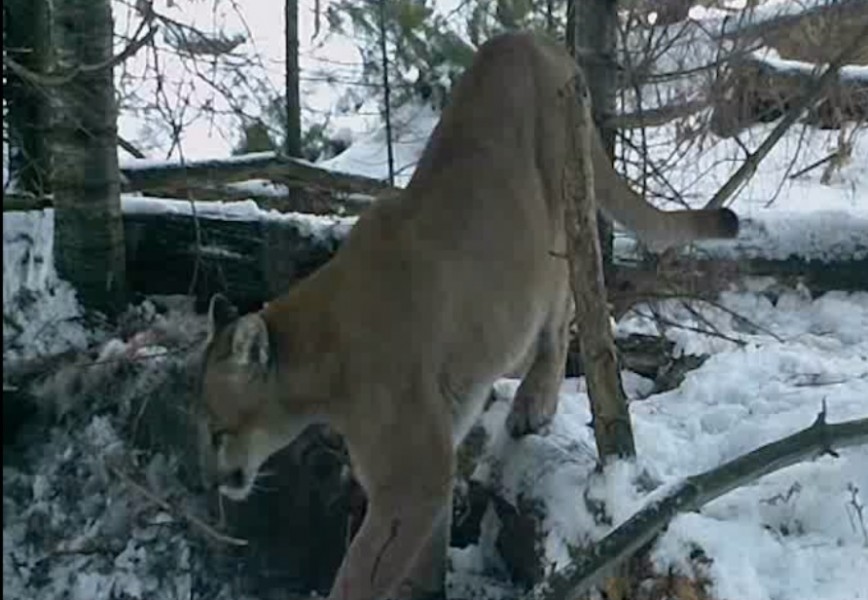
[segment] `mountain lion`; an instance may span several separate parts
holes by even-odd
[[[553,417],[563,374],[572,306],[565,253],[562,182],[569,131],[556,95],[575,78],[575,63],[561,47],[532,35],[511,33],[486,42],[456,87],[405,191],[381,199],[361,217],[332,261],[257,313],[238,318],[221,295],[210,303],[211,334],[206,351],[202,393],[213,445],[220,492],[231,499],[245,499],[263,462],[313,423],[328,422],[345,437],[355,473],[369,499],[366,517],[338,572],[329,598],[336,600],[372,600],[443,596],[455,449],[475,420],[494,381],[522,363],[529,364],[506,424],[514,436],[536,431]],[[700,238],[736,236],[739,221],[730,210],[662,212],[645,203],[614,171],[594,133],[593,150],[596,195],[602,209],[658,249]]]

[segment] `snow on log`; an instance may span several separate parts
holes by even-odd
[[[712,9],[705,10],[710,16],[719,13],[720,28],[718,35],[728,38],[740,38],[760,36],[766,36],[782,29],[793,27],[805,19],[820,17],[847,18],[854,13],[864,10],[864,0],[841,0],[837,1],[821,0],[802,0],[798,2],[777,2],[755,7],[736,18],[725,12]]]
[[[804,93],[805,87],[818,79],[820,70],[814,64],[798,61],[781,59],[775,50],[767,48],[733,62],[722,86],[722,92],[715,95],[711,124],[712,131],[722,137],[731,137],[754,123],[774,121],[786,114]],[[868,66],[850,65],[841,67],[834,81],[823,90],[818,99],[808,111],[807,122],[825,128],[840,128],[843,122],[852,121],[860,122],[868,118]]]
[[[834,290],[868,290],[868,218],[840,211],[817,211],[805,213],[777,211],[759,217],[745,217],[741,219],[739,236],[734,240],[708,240],[696,243],[671,258],[671,271],[676,273],[677,288],[708,290],[710,285],[723,286],[744,276],[770,276],[802,285],[816,294]],[[661,273],[658,267],[650,269],[643,263],[636,240],[628,236],[616,236],[615,251],[617,265],[616,280],[610,287],[617,315],[620,303],[626,305],[635,301],[637,296],[651,296],[658,290]]]
[[[120,167],[125,178],[124,190],[147,191],[153,193],[158,190],[184,190],[192,186],[201,187],[255,179],[265,179],[277,182],[292,182],[346,192],[374,193],[388,189],[388,185],[381,181],[356,175],[325,169],[305,160],[289,157],[273,152],[260,152],[219,159],[210,159],[181,162],[173,161],[133,160],[124,162]]]
[[[332,256],[356,220],[352,217],[321,216],[261,210],[253,201],[226,203],[196,202],[194,219],[192,203],[126,196],[123,203],[128,262],[128,275],[132,289],[141,293],[193,293],[202,302],[219,290],[240,305],[253,308],[285,291],[291,283],[310,274]],[[831,290],[868,290],[868,220],[854,215],[829,211],[818,213],[777,213],[760,219],[743,218],[740,236],[734,241],[705,241],[685,250],[679,259],[690,263],[690,270],[700,288],[717,274],[772,276],[798,280],[815,294]],[[617,238],[616,249],[619,275],[628,280],[649,270],[638,262],[637,243],[630,238]],[[196,221],[201,239],[197,248]],[[650,290],[640,284],[638,292]]]
[[[289,285],[313,272],[332,256],[357,218],[265,211],[251,200],[240,202],[192,202],[125,194],[122,198],[127,254],[128,281],[134,293],[191,294],[202,304],[215,292],[222,292],[239,305],[251,309],[287,290]],[[740,237],[731,241],[705,241],[684,250],[677,258],[684,267],[685,288],[709,289],[711,279],[720,278],[720,285],[743,275],[771,276],[798,281],[817,294],[830,290],[868,290],[868,219],[842,212],[827,211],[807,213],[771,213],[760,218],[743,217]],[[641,296],[653,295],[659,288],[660,270],[645,263],[634,238],[618,234],[616,238],[616,280],[608,284],[617,313]],[[34,210],[23,214],[41,214]]]
[[[129,285],[136,292],[150,294],[190,293],[205,303],[212,293],[221,291],[243,308],[257,308],[265,301],[285,291],[289,284],[309,274],[329,259],[354,222],[353,218],[331,217],[261,210],[253,201],[226,203],[195,202],[189,203],[152,198],[124,196],[123,201]]]
[[[229,201],[253,200],[265,208],[289,212],[348,215],[358,214],[368,207],[377,195],[393,188],[381,180],[320,167],[307,161],[270,152],[263,152],[218,159],[210,159],[182,162],[145,159],[128,160],[121,164],[122,188],[125,192],[136,192],[168,200]],[[12,192],[4,195],[3,204],[4,210],[37,210],[53,206],[53,198]]]

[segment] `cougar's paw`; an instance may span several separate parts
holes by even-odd
[[[413,594],[409,598],[409,600],[447,600],[445,589],[444,590],[430,591],[424,591],[414,590]]]
[[[536,433],[550,423],[556,410],[557,404],[556,399],[553,401],[521,394],[520,389],[514,400],[509,414],[506,421],[506,426],[512,437],[517,438],[530,433]]]

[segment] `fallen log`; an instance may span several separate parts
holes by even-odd
[[[316,186],[331,190],[360,193],[377,193],[391,188],[386,182],[361,176],[323,169],[308,161],[271,152],[246,154],[223,159],[211,159],[180,162],[160,162],[149,160],[130,161],[121,165],[121,171],[125,179],[123,186],[124,191],[140,191],[145,192],[186,190],[192,187],[201,188],[245,180],[264,179],[276,182],[302,182],[308,186]],[[186,197],[183,193],[173,197]]]
[[[265,301],[285,291],[289,285],[313,272],[331,257],[353,225],[355,219],[260,211],[253,202],[225,204],[197,203],[200,208],[195,219],[188,203],[173,203],[144,199],[127,198],[124,202],[124,220],[127,245],[128,276],[131,289],[140,293],[192,293],[201,304],[218,290],[242,307],[257,308]],[[792,284],[799,283],[817,295],[830,290],[868,290],[868,239],[864,236],[868,223],[847,217],[818,219],[817,230],[834,230],[836,235],[827,248],[822,236],[812,235],[812,216],[793,216],[788,227],[775,228],[745,218],[740,237],[731,243],[707,242],[674,257],[663,265],[639,259],[634,241],[624,238],[616,247],[616,268],[608,289],[617,316],[635,302],[675,291],[704,296],[746,276],[772,276]],[[816,237],[811,245],[803,241],[797,230],[802,229],[804,237]],[[779,236],[779,229],[791,232],[792,237]],[[197,246],[197,220],[201,243]]]
[[[123,197],[128,283],[134,294],[192,294],[201,306],[214,292],[222,292],[242,308],[253,309],[286,290],[291,284],[313,272],[331,257],[354,223],[356,218],[264,211],[252,201],[228,203],[196,202],[195,217],[192,202],[128,196]],[[636,241],[627,236],[616,236],[616,266],[607,287],[617,317],[638,301],[674,293],[707,297],[746,276],[772,276],[788,284],[800,283],[816,295],[831,290],[868,290],[868,222],[846,214],[823,213],[791,216],[773,223],[743,219],[739,238],[731,242],[705,242],[661,262],[650,261],[638,252]]]
[[[257,309],[267,300],[280,294],[292,283],[310,274],[332,256],[354,221],[339,217],[325,217],[295,213],[285,214],[261,211],[253,201],[226,204],[166,202],[160,199],[126,197],[123,202],[128,284],[133,292],[145,294],[189,294],[195,296],[199,306],[203,306],[214,292],[223,292],[243,310]]]
[[[818,82],[815,65],[797,61],[765,58],[756,53],[733,62],[712,101],[713,110],[710,122],[711,131],[721,137],[732,137],[753,123],[774,121],[794,110],[798,110],[806,89]],[[868,79],[861,68],[845,66],[820,90],[807,109],[806,122],[823,128],[838,129],[846,122],[859,122],[868,118]]]
[[[368,206],[375,196],[394,189],[385,182],[375,179],[321,168],[310,162],[269,152],[242,155],[223,159],[212,159],[181,162],[176,161],[132,160],[121,164],[122,191],[144,193],[149,196],[181,201],[236,201],[252,199],[263,208],[317,214],[359,214]],[[3,211],[36,210],[53,207],[53,197],[11,192],[3,195]]]
[[[778,3],[767,6],[756,7],[744,18],[730,18],[725,21],[719,35],[724,38],[746,40],[758,38],[768,38],[797,29],[806,21],[820,19],[837,20],[843,22],[857,18],[865,12],[865,0],[839,0],[834,2],[816,1],[793,3]]]

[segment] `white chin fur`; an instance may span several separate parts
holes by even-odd
[[[218,490],[220,494],[236,502],[245,500],[248,496],[251,490],[251,486],[248,484],[241,488],[235,487],[231,487],[224,485],[219,486]]]

